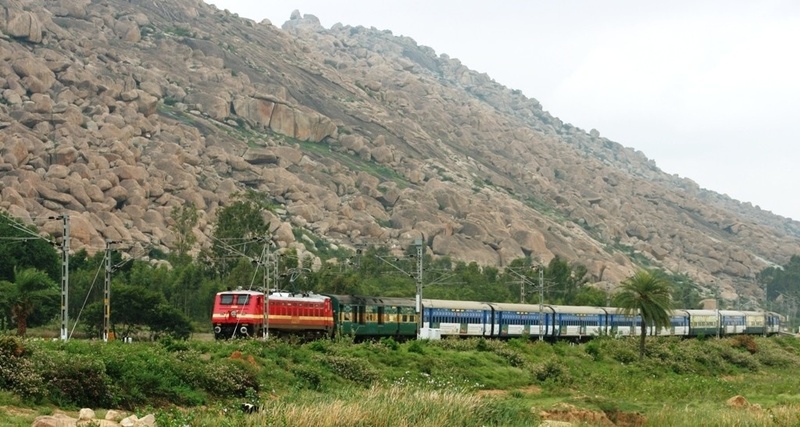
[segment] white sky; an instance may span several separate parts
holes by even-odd
[[[641,151],[666,172],[690,178],[703,187],[755,204],[776,214],[800,220],[800,198],[794,192],[800,181],[800,135],[797,125],[800,108],[800,1],[678,0],[658,2],[635,0],[507,0],[494,2],[465,0],[342,0],[204,0],[256,21],[266,18],[279,28],[295,10],[316,16],[327,29],[337,22],[347,25],[373,27],[413,38],[417,43],[449,55],[475,71],[486,73],[499,83],[540,101],[544,109],[563,120],[587,131],[595,127],[605,137]]]

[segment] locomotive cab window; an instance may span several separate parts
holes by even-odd
[[[233,303],[234,295],[228,294],[222,294],[220,298],[220,304],[223,305],[232,305]]]
[[[249,295],[237,295],[236,304],[239,305],[244,305],[248,304],[249,299]]]

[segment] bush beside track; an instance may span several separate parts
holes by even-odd
[[[539,343],[522,339],[503,341],[481,339],[397,342],[390,339],[361,344],[323,340],[300,344],[278,341],[189,342],[166,340],[156,343],[108,343],[73,340],[67,343],[0,336],[0,391],[0,403],[11,394],[27,405],[73,408],[84,406],[131,409],[158,408],[159,426],[185,425],[191,417],[194,425],[266,425],[258,422],[276,425],[328,425],[313,408],[350,407],[376,413],[382,401],[387,407],[374,417],[394,417],[397,426],[409,422],[424,426],[448,420],[464,425],[528,425],[541,419],[540,411],[561,403],[610,414],[633,411],[658,420],[668,408],[695,408],[707,403],[721,411],[730,397],[742,394],[765,410],[796,418],[783,425],[798,425],[800,410],[782,410],[800,405],[795,377],[786,373],[800,368],[800,343],[795,337],[738,337],[718,339],[684,340],[673,338],[650,338],[645,359],[639,362],[635,340],[601,337],[583,345]],[[222,409],[246,401],[262,405],[259,421],[248,421],[238,411],[219,419]],[[390,409],[392,401],[414,406],[433,398],[440,403],[423,411]],[[185,411],[174,409],[200,407],[204,410]]]

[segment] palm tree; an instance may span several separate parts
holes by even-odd
[[[640,360],[644,357],[647,326],[652,326],[657,330],[663,327],[669,327],[671,322],[670,311],[672,307],[671,292],[672,285],[662,273],[652,270],[640,270],[623,282],[620,290],[615,297],[615,304],[622,309],[623,313],[627,315],[641,314]]]
[[[16,320],[18,335],[24,336],[27,330],[28,318],[41,303],[53,300],[52,296],[57,293],[57,285],[45,272],[34,268],[29,268],[19,271],[15,269],[15,282],[12,284],[5,282],[1,288],[8,292],[5,299],[11,307],[11,317]]]

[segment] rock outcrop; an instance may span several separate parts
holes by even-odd
[[[134,414],[130,415],[126,415],[122,412],[114,410],[108,410],[103,419],[97,419],[95,411],[89,408],[84,408],[79,411],[77,418],[72,417],[60,411],[56,411],[55,415],[39,416],[34,421],[31,427],[71,427],[86,426],[109,427],[156,427],[156,422],[155,417],[152,413],[140,418]]]
[[[250,188],[279,207],[269,218],[280,245],[313,257],[313,245],[293,237],[298,227],[340,246],[371,244],[402,248],[421,237],[434,255],[501,266],[520,256],[531,256],[545,263],[557,255],[586,265],[596,281],[619,281],[643,265],[659,266],[676,273],[686,273],[705,286],[719,287],[724,297],[757,293],[752,280],[756,272],[800,252],[800,223],[701,188],[693,181],[664,173],[642,153],[553,117],[536,101],[410,39],[374,29],[336,25],[326,30],[315,17],[295,12],[281,28],[240,18],[195,0],[161,2],[32,0],[2,2],[0,32],[0,208],[55,235],[61,234],[59,222],[47,219],[61,213],[71,216],[74,249],[102,250],[104,239],[127,240],[169,251],[176,240],[170,225],[172,208],[191,203],[200,209],[197,249],[209,244],[216,212],[238,191]]]

